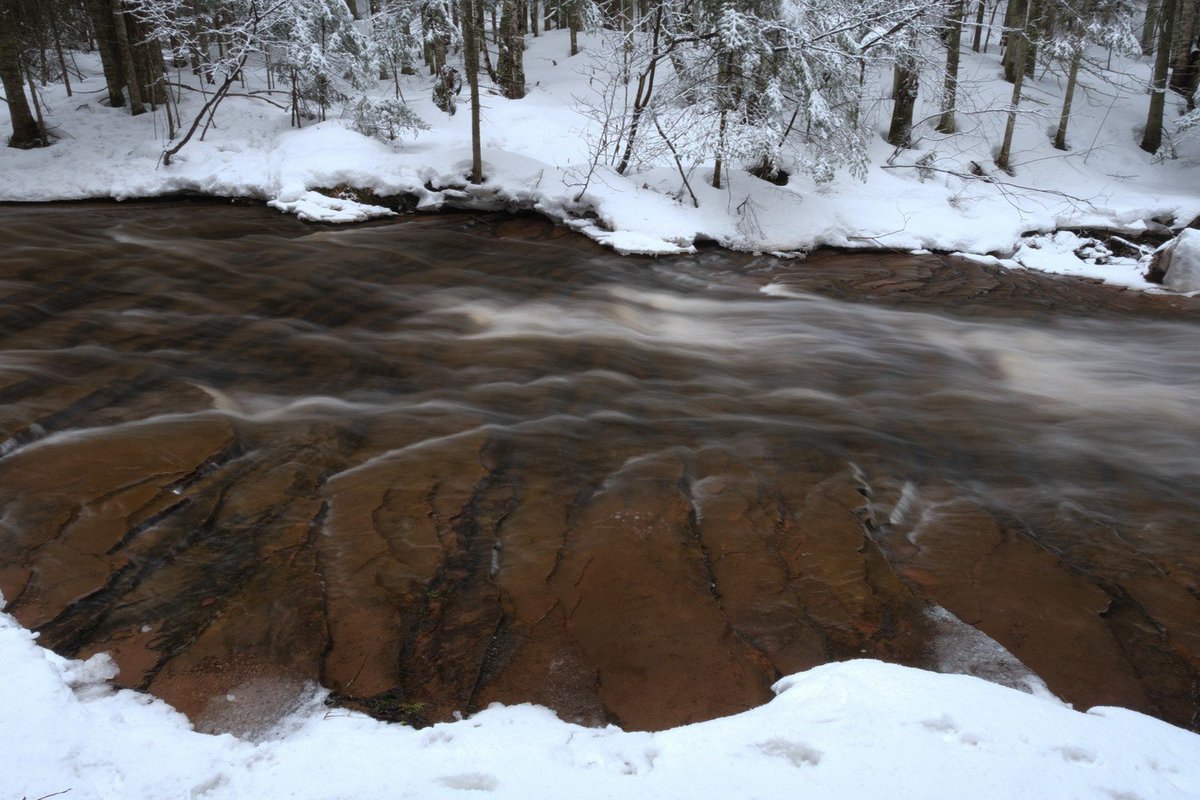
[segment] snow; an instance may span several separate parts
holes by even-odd
[[[1011,260],[1001,263],[1059,274],[1093,278],[1114,284],[1138,288],[1146,288],[1146,265],[1143,259],[1116,257],[1096,242],[1069,231],[1060,231],[1052,234],[1030,236],[1021,240]]]
[[[1181,292],[1191,292],[1200,291],[1200,230],[1185,229],[1174,239],[1161,248],[1169,251],[1167,268],[1163,281],[1166,286]]]
[[[0,796],[31,799],[69,790],[69,798],[193,798],[247,800],[254,798],[456,798],[473,795],[506,798],[787,798],[791,797],[1009,800],[1013,798],[1192,798],[1200,796],[1200,737],[1138,713],[1109,707],[1077,712],[1048,696],[1028,694],[963,675],[938,674],[866,660],[826,665],[778,681],[773,701],[740,714],[661,732],[627,732],[614,727],[586,728],[560,721],[550,710],[531,705],[493,706],[468,719],[417,730],[325,706],[314,689],[297,711],[252,740],[194,732],[185,718],[158,699],[107,685],[115,670],[104,654],[83,662],[66,660],[44,649],[8,615],[0,613],[0,660],[7,672],[0,688]]]
[[[394,215],[393,211],[384,207],[361,203],[350,199],[330,197],[313,191],[307,191],[294,199],[279,198],[268,202],[268,205],[281,211],[294,214],[302,220],[310,222],[337,223],[360,222],[375,218]]]
[[[998,47],[979,55],[964,47],[960,78],[959,134],[934,133],[938,93],[923,89],[914,149],[897,152],[881,138],[891,106],[885,97],[891,71],[871,74],[873,100],[863,109],[880,135],[872,138],[865,182],[842,172],[828,185],[799,174],[781,188],[733,168],[722,190],[710,187],[711,161],[690,171],[689,183],[700,206],[694,207],[674,163],[666,158],[623,177],[606,164],[590,169],[588,130],[596,124],[578,110],[575,99],[589,93],[589,54],[605,51],[597,35],[581,36],[585,52],[569,58],[565,30],[527,38],[528,96],[515,102],[485,91],[482,123],[485,184],[468,186],[469,116],[464,102],[454,117],[438,111],[431,102],[432,77],[421,75],[402,78],[402,95],[432,128],[396,146],[365,138],[340,118],[292,130],[287,112],[247,97],[228,97],[203,141],[192,141],[166,166],[159,161],[165,137],[161,115],[131,116],[99,104],[102,83],[95,56],[80,55],[80,66],[92,76],[77,87],[86,92],[67,99],[58,85],[45,88],[47,119],[62,141],[49,149],[26,151],[0,149],[0,200],[26,201],[110,197],[120,199],[187,193],[257,198],[318,221],[354,221],[380,214],[345,202],[344,189],[368,190],[380,198],[408,194],[424,212],[446,207],[535,210],[621,252],[659,255],[691,251],[699,240],[751,252],[796,252],[824,246],[953,252],[996,257],[1011,265],[1084,276],[1147,289],[1139,260],[1079,259],[1075,241],[1059,229],[1104,227],[1132,233],[1158,225],[1152,219],[1186,221],[1200,214],[1200,138],[1177,145],[1178,158],[1158,160],[1138,149],[1136,132],[1144,122],[1149,60],[1114,57],[1109,84],[1085,73],[1074,106],[1067,153],[1053,149],[1046,128],[1056,122],[1062,87],[1052,72],[1028,81],[1015,140],[1012,176],[994,169],[991,160],[1003,130],[1010,86],[999,80]],[[184,118],[199,109],[200,97],[183,97]],[[1168,123],[1177,114],[1177,97],[1168,97]],[[390,95],[393,84],[382,80],[378,92]],[[1049,235],[1023,242],[1029,233]],[[0,130],[8,124],[0,109]]]

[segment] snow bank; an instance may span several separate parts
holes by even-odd
[[[1193,292],[1200,291],[1200,230],[1184,229],[1177,237],[1166,243],[1155,252],[1154,260],[1159,268],[1164,270],[1163,285],[1181,292]]]
[[[197,798],[243,800],[267,798],[451,798],[490,796],[525,800],[609,798],[893,798],[1003,800],[1014,798],[1194,798],[1200,795],[1200,737],[1132,711],[1103,707],[1081,714],[1055,702],[965,676],[937,674],[866,660],[824,666],[778,681],[771,703],[735,716],[656,733],[585,728],[560,721],[547,709],[529,705],[490,708],[469,719],[416,730],[325,707],[318,696],[258,742],[194,733],[186,719],[162,702],[128,690],[114,691],[105,683],[114,671],[105,655],[82,662],[65,660],[44,649],[8,615],[0,613],[0,660],[7,678],[0,685],[0,796],[31,799],[69,790],[69,798]]]
[[[375,218],[396,214],[387,208],[358,202],[351,199],[330,197],[313,191],[306,191],[294,199],[281,198],[270,201],[268,205],[281,211],[294,214],[302,220],[312,222],[335,223],[345,223],[360,222]]]
[[[959,82],[961,133],[937,134],[938,92],[921,93],[915,146],[899,153],[882,140],[890,103],[867,104],[862,112],[881,133],[873,138],[865,181],[843,174],[824,185],[798,172],[786,186],[775,186],[734,167],[721,190],[710,187],[712,162],[691,169],[687,187],[673,162],[641,164],[629,176],[590,162],[589,130],[597,124],[576,110],[575,98],[589,95],[588,53],[604,51],[595,36],[583,36],[584,54],[569,58],[565,30],[526,39],[527,97],[513,102],[485,89],[483,108],[484,185],[468,187],[469,113],[446,116],[431,104],[432,77],[403,76],[400,91],[431,129],[396,147],[362,137],[338,119],[291,130],[288,113],[246,97],[228,97],[203,141],[192,141],[167,167],[159,163],[164,135],[162,120],[149,113],[136,118],[99,104],[94,88],[103,84],[95,55],[78,54],[87,77],[73,99],[53,85],[44,92],[46,118],[63,139],[51,149],[23,151],[0,148],[0,201],[148,197],[180,192],[259,198],[287,211],[322,221],[351,221],[375,214],[307,193],[351,188],[384,198],[401,196],[418,208],[534,209],[624,253],[664,254],[689,252],[700,239],[754,252],[792,252],[823,246],[943,251],[996,256],[1030,268],[1086,275],[1127,285],[1150,287],[1128,263],[1084,258],[1072,260],[1060,240],[1022,246],[1022,236],[1068,228],[1106,227],[1134,232],[1158,220],[1188,220],[1200,214],[1200,138],[1178,145],[1178,158],[1159,161],[1138,149],[1134,130],[1144,123],[1149,61],[1115,58],[1109,84],[1084,74],[1076,99],[1068,152],[1054,150],[1045,130],[1056,121],[1063,88],[1054,74],[1027,81],[1013,152],[1014,176],[992,169],[992,154],[1002,135],[1011,87],[999,79],[998,48],[986,55],[963,51]],[[884,97],[891,82],[890,69],[868,75],[868,97]],[[196,113],[201,97],[183,97],[182,114]],[[7,110],[0,105],[0,131],[7,126]],[[379,93],[391,95],[391,82],[380,82]]]

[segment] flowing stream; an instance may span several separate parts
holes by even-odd
[[[1196,729],[1200,710],[1200,299],[1146,294],[934,255],[820,253],[794,261],[709,250],[685,259],[621,258],[536,219],[459,215],[332,229],[305,225],[262,208],[176,202],[0,207],[0,587],[11,613],[62,654],[112,653],[123,684],[165,697],[208,730],[252,731],[321,684],[334,702],[418,725],[499,702],[542,702],[570,720],[659,729],[761,704],[777,677],[833,660],[868,657],[1033,686],[1031,672],[1076,706],[1126,705]]]

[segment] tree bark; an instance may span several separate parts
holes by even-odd
[[[125,78],[116,37],[113,10],[110,0],[87,0],[87,11],[95,36],[108,91],[110,107],[123,107],[125,103],[124,90]]]
[[[1153,52],[1159,23],[1162,4],[1161,0],[1148,0],[1140,40],[1142,55],[1149,55]]]
[[[1162,142],[1163,117],[1167,87],[1168,72],[1177,6],[1177,0],[1163,0],[1161,11],[1161,21],[1155,61],[1147,120],[1142,140],[1140,144],[1141,149],[1152,154],[1157,152]]]
[[[55,11],[52,10],[49,16],[53,39],[66,93],[69,98],[73,96],[69,73],[62,44],[61,35],[57,20]]]
[[[123,4],[120,0],[116,0],[113,10],[113,24],[118,49],[121,59],[122,70],[125,80],[125,87],[129,96],[129,103],[131,114],[135,116],[145,112],[137,71],[125,21],[126,16],[121,9]]]
[[[908,148],[911,144],[914,110],[919,88],[919,74],[915,51],[916,41],[916,32],[914,28],[911,34],[910,49],[897,57],[894,76],[893,95],[894,104],[887,142],[897,147]]]
[[[947,56],[942,113],[936,130],[947,135],[956,131],[955,115],[962,28],[964,17],[964,0],[955,0],[950,9],[950,14],[947,19],[949,30],[947,46]]]
[[[1004,49],[1002,60],[1005,80],[1011,83],[1015,81],[1015,72],[1018,61],[1022,63],[1025,51],[1023,34],[1028,16],[1028,10],[1029,0],[1010,0],[1007,6],[1001,44]]]
[[[483,182],[480,133],[479,59],[479,32],[478,17],[475,5],[479,0],[462,0],[462,23],[465,66],[470,92],[472,152],[472,161],[470,183],[479,184]]]
[[[162,79],[166,71],[166,67],[160,41],[156,38],[151,36],[145,24],[131,16],[127,16],[134,41],[132,49],[137,60],[137,73],[141,81],[142,97],[154,108],[167,102],[168,98],[165,84]]]
[[[578,39],[578,34],[582,28],[582,22],[580,13],[574,2],[568,6],[566,13],[567,15],[567,23],[569,28],[570,50],[569,56],[575,56],[579,54]]]
[[[981,51],[982,34],[984,26],[984,20],[986,8],[986,4],[985,0],[978,0],[976,11],[975,24],[975,29],[973,33],[972,50],[977,53]]]
[[[1003,141],[998,155],[995,161],[997,167],[1011,174],[1011,152],[1018,109],[1022,94],[1023,81],[1028,71],[1028,65],[1033,61],[1033,48],[1028,35],[1032,25],[1032,20],[1038,12],[1035,6],[1036,0],[1028,0],[1023,9],[1024,16],[1019,28],[1014,26],[1009,32],[1008,44],[1013,56],[1013,88]]]
[[[724,166],[726,137],[728,125],[728,112],[734,105],[733,90],[731,85],[734,62],[734,53],[727,53],[718,56],[717,87],[717,102],[720,109],[719,125],[713,177],[711,185],[718,190],[722,188],[722,173]]]
[[[524,41],[520,31],[519,21],[521,17],[519,0],[504,0],[498,38],[497,81],[503,95],[510,99],[522,99],[525,95],[525,76],[523,66]]]
[[[1082,51],[1076,51],[1071,61],[1061,114],[1053,145],[1057,149],[1067,151],[1066,137],[1077,79],[1078,72],[1082,55]]]
[[[1171,49],[1172,54],[1171,63],[1170,88],[1181,95],[1190,96],[1194,88],[1190,57],[1196,37],[1197,13],[1200,13],[1200,0],[1181,0],[1178,5]]]
[[[33,116],[25,95],[20,60],[19,18],[16,0],[0,0],[0,77],[10,114],[13,130],[7,146],[26,149],[47,144],[44,135]]]

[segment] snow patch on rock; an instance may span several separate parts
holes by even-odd
[[[1200,292],[1200,230],[1185,229],[1175,238],[1163,245],[1155,254],[1165,272],[1163,279],[1163,285],[1180,292]]]
[[[293,214],[303,221],[329,223],[354,223],[382,217],[396,215],[393,211],[384,207],[366,204],[349,199],[331,197],[314,191],[306,191],[293,200],[278,199],[269,201],[267,205],[283,212]]]

